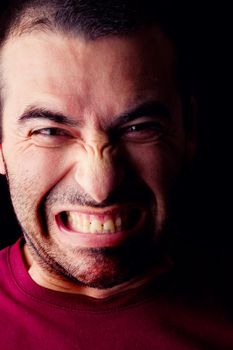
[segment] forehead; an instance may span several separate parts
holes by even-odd
[[[40,103],[60,109],[69,114],[75,114],[76,111],[81,112],[83,108],[102,108],[101,113],[119,113],[121,108],[127,108],[141,99],[162,98],[174,90],[173,48],[170,42],[157,27],[141,31],[131,36],[111,36],[88,41],[78,36],[74,36],[58,33],[50,33],[35,32],[10,39],[2,49],[1,64],[4,92],[4,110],[12,109],[13,104],[17,109],[17,113],[21,113],[26,105]]]

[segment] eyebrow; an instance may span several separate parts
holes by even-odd
[[[114,120],[111,124],[111,128],[118,127],[122,124],[132,121],[143,116],[152,116],[157,117],[159,116],[168,120],[172,118],[169,110],[163,103],[156,101],[148,101],[128,110],[128,112],[115,116]],[[27,107],[25,111],[18,119],[19,124],[24,123],[28,121],[39,119],[44,119],[49,120],[62,125],[70,126],[75,127],[79,127],[83,125],[83,122],[80,120],[75,120],[71,117],[56,111],[50,110],[46,108],[33,105]]]
[[[64,115],[61,113],[36,106],[32,105],[32,106],[27,107],[24,113],[20,116],[19,115],[18,122],[19,124],[24,123],[31,120],[40,119],[44,119],[52,121],[59,124],[70,126],[80,126],[81,122],[82,121],[77,121],[68,116]]]

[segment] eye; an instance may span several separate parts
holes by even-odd
[[[156,121],[144,121],[146,122],[137,123],[123,127],[120,130],[120,134],[121,138],[131,141],[136,142],[144,142],[157,140],[160,136],[161,137],[165,130],[164,131],[164,126],[160,123]]]
[[[51,146],[51,147],[55,146],[55,147],[65,143],[70,139],[72,138],[72,135],[67,131],[66,130],[54,127],[49,127],[47,128],[43,128],[32,130],[30,133],[31,138],[36,142],[34,143],[44,146]]]
[[[68,136],[68,134],[65,130],[52,127],[54,128],[44,128],[32,131],[31,134],[32,135],[50,136]]]

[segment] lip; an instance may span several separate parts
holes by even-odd
[[[73,211],[84,214],[89,215],[93,215],[102,218],[109,215],[115,215],[120,212],[127,210],[137,209],[139,213],[139,217],[137,221],[133,227],[129,229],[123,229],[119,231],[112,233],[86,233],[75,231],[67,227],[64,223],[61,218],[61,212],[68,210],[63,210],[59,212],[55,215],[55,221],[58,229],[58,233],[59,237],[65,244],[70,243],[72,246],[82,248],[99,248],[119,246],[120,245],[131,236],[138,234],[142,229],[145,224],[146,218],[146,210],[140,206],[134,205],[127,205],[123,206],[119,206],[109,207],[104,209],[88,208],[76,208],[68,211]]]

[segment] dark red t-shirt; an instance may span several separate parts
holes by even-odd
[[[0,330],[0,349],[5,350],[19,349],[86,350],[170,350],[219,349],[224,350],[233,349],[233,326],[219,313],[195,302],[191,306],[187,299],[180,296],[174,284],[174,278],[171,273],[158,278],[148,286],[122,293],[114,297],[101,300],[88,297],[52,291],[37,285],[30,277],[22,259],[20,246],[23,242],[19,241],[14,245],[0,252],[0,311],[1,315]]]

